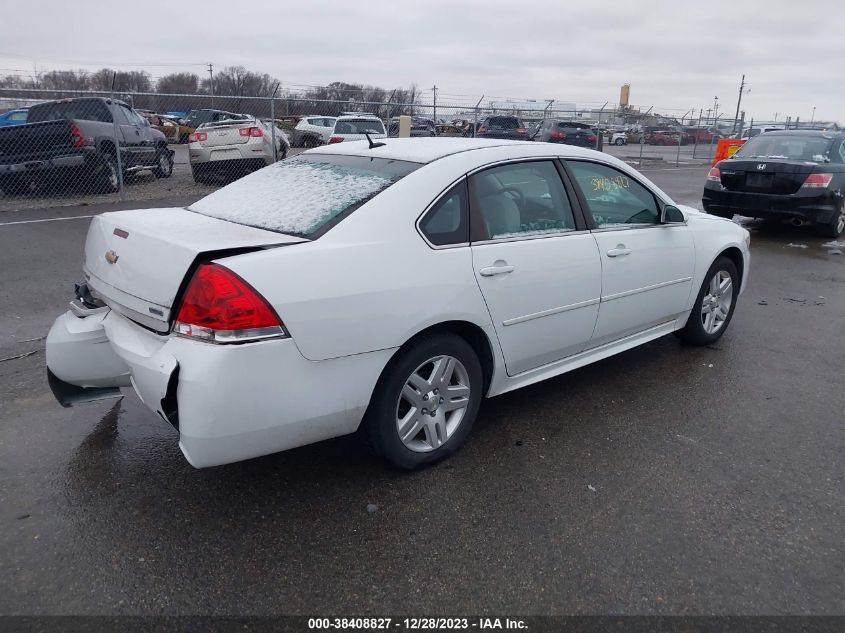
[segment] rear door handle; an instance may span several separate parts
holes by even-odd
[[[626,248],[623,244],[618,244],[617,247],[609,250],[606,253],[608,257],[616,257],[623,256],[627,255],[631,253],[631,249]]]
[[[514,266],[510,265],[504,265],[501,264],[483,268],[479,270],[479,274],[486,277],[497,275],[506,274],[510,273],[514,270]]]

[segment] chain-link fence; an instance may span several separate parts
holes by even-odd
[[[0,130],[0,209],[78,204],[82,202],[131,200],[166,201],[182,204],[246,174],[311,147],[350,140],[388,136],[508,138],[574,144],[607,151],[633,164],[706,162],[712,157],[716,139],[742,129],[742,123],[718,118],[668,118],[630,108],[576,108],[574,104],[483,100],[473,103],[414,102],[410,103],[323,100],[290,94],[276,97],[53,91],[0,88],[0,113],[18,110]],[[402,115],[410,117],[409,130],[400,125]]]

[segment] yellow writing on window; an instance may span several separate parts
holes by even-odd
[[[616,176],[611,178],[603,177],[595,177],[591,178],[592,191],[613,191],[617,189],[625,189],[629,188],[629,179],[624,176]]]

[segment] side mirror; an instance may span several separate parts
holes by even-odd
[[[660,216],[660,224],[666,224],[685,223],[685,217],[682,211],[677,207],[673,205],[665,205],[662,210]]]

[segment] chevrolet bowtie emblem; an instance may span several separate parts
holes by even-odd
[[[119,256],[114,250],[110,250],[105,253],[105,257],[106,261],[110,264],[114,264],[119,260]]]

